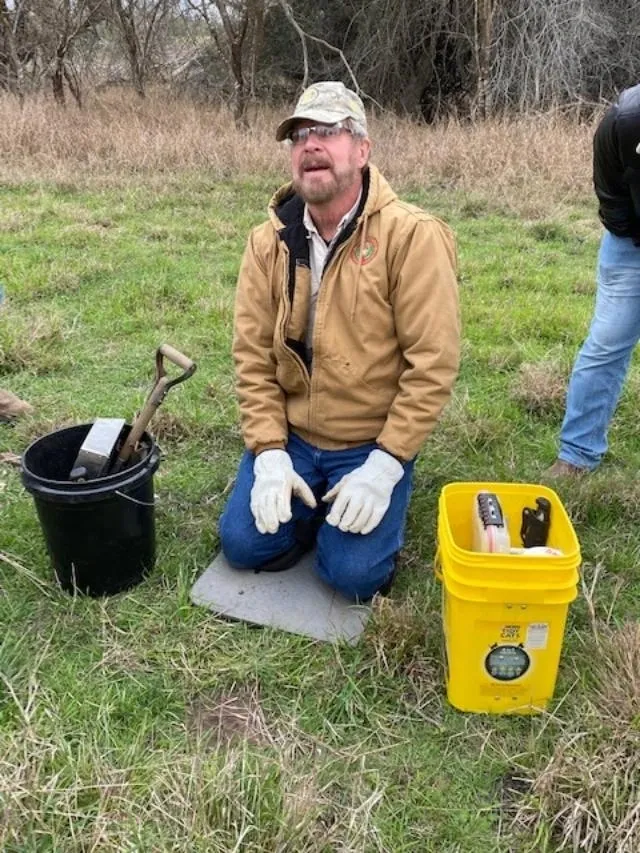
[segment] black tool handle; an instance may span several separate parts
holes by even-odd
[[[551,520],[551,504],[549,500],[543,497],[538,497],[536,500],[536,508],[525,507],[522,512],[522,523],[520,533],[524,548],[542,546],[546,546],[548,538]]]

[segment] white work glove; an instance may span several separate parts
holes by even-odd
[[[259,533],[276,533],[281,523],[287,522],[292,518],[291,507],[292,493],[297,495],[308,507],[315,508],[317,504],[312,491],[305,481],[294,470],[291,458],[286,451],[279,449],[269,449],[259,454],[254,461],[254,472],[255,480],[251,491],[250,506]]]
[[[369,455],[364,464],[342,478],[322,499],[327,502],[333,501],[333,505],[326,518],[327,523],[337,527],[344,532],[367,534],[371,532],[381,521],[389,506],[393,490],[404,474],[404,468],[398,460],[384,451],[375,448]]]

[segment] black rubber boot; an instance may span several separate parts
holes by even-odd
[[[254,569],[254,573],[267,572],[280,572],[291,568],[314,546],[318,530],[325,517],[321,516],[306,520],[300,520],[296,522],[295,536],[297,541],[291,548]]]

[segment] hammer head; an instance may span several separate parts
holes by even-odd
[[[78,479],[77,469],[82,469],[82,479],[94,479],[106,474],[108,467],[116,452],[121,432],[125,424],[125,420],[117,418],[98,418],[93,424],[84,440],[72,467],[73,475],[70,475],[70,479]]]

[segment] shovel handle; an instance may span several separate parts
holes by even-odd
[[[156,353],[156,363],[160,370],[162,370],[162,358],[163,356],[184,370],[185,374],[172,383],[182,381],[190,376],[195,372],[196,366],[194,362],[169,344],[162,344],[158,349]]]
[[[156,371],[155,384],[141,412],[135,420],[123,445],[113,465],[112,473],[119,471],[130,456],[146,429],[155,412],[163,401],[169,389],[175,385],[188,379],[196,371],[196,364],[189,358],[170,345],[164,343],[156,350]],[[165,357],[172,362],[183,369],[183,373],[175,378],[169,379],[166,374],[163,361]]]

